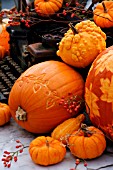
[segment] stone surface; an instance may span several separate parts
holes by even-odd
[[[3,162],[1,161],[3,153],[5,150],[10,151],[14,151],[16,150],[15,146],[17,145],[16,140],[20,140],[25,146],[29,146],[30,142],[35,138],[38,136],[28,132],[17,125],[17,124],[12,118],[11,121],[7,124],[1,127],[0,128],[0,170],[3,170],[8,169],[3,166]],[[26,170],[66,170],[70,170],[70,168],[74,168],[75,164],[75,157],[71,155],[70,151],[68,149],[64,160],[62,162],[55,165],[45,167],[34,164],[32,161],[28,151],[28,148],[25,148],[23,153],[20,153],[18,157],[18,161],[15,163],[13,160],[10,169],[13,170],[21,170],[19,169]],[[88,165],[88,170],[113,170],[113,154],[103,154],[102,156],[93,160],[87,161]],[[81,162],[77,169],[78,170],[87,170]],[[109,147],[107,148],[111,151],[113,151],[113,147]],[[104,167],[108,165],[112,165],[105,168],[101,168],[99,167]]]

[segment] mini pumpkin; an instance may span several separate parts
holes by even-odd
[[[82,68],[86,67],[86,66],[90,65],[100,52],[102,52],[106,47],[106,36],[104,32],[98,27],[96,25],[94,22],[87,20],[88,21],[83,21],[79,23],[74,26],[71,23],[70,26],[71,28],[66,32],[64,36],[61,40],[57,51],[57,55],[60,56],[63,61],[68,64],[75,67]]]
[[[8,105],[4,103],[0,103],[0,126],[4,125],[5,124],[10,121],[11,115],[10,110]]]
[[[75,112],[74,114],[68,113],[66,109],[62,106],[58,104],[63,95],[66,99],[67,98],[69,92],[74,95],[79,95],[77,96],[83,97],[84,93],[84,81],[81,75],[76,71],[75,70],[64,63],[59,61],[55,61],[51,60],[52,61],[47,61],[36,64],[27,69],[16,81],[11,90],[9,96],[9,101],[8,101],[10,109],[12,116],[17,123],[24,128],[29,131],[35,133],[47,133],[52,131],[57,125],[61,123],[65,120],[72,117],[77,115],[79,113]]]
[[[94,21],[98,26],[102,28],[106,28],[113,27],[113,1],[102,1],[102,2],[97,4],[97,5],[93,11],[93,17]]]
[[[33,162],[37,164],[46,166],[58,163],[62,161],[63,161],[64,158],[66,154],[66,149],[64,145],[59,141],[52,138],[48,136],[47,137],[43,136],[40,136],[38,137],[31,142],[29,147],[29,151],[31,158],[33,161]]]
[[[79,129],[81,126],[81,122],[82,124],[85,119],[85,115],[83,114],[81,114],[79,115],[75,118],[71,118],[67,120],[66,120],[55,128],[52,133],[51,136],[51,137],[60,141],[64,144],[67,144],[67,139],[68,135],[71,135],[74,131]]]
[[[101,130],[105,133],[107,137],[113,141],[113,64],[112,66],[113,60],[113,46],[111,46],[98,55],[98,56],[92,64],[92,65],[88,73],[88,75],[86,79],[85,88],[85,100],[88,106],[87,109],[91,122],[97,127],[101,128]]]
[[[104,135],[102,131],[97,128],[93,126],[89,126],[89,127],[84,124],[82,124],[80,129],[79,130],[72,133],[72,135],[70,135],[69,140],[69,147],[72,154],[77,157],[83,159],[91,159],[101,156],[104,151],[106,147],[106,140]]]
[[[39,15],[43,16],[47,16],[55,14],[59,9],[60,11],[60,7],[61,8],[63,4],[63,0],[35,0],[34,3],[35,10]]]

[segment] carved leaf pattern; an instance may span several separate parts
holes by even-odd
[[[109,102],[107,103],[112,103],[112,112],[113,110],[113,75],[111,78],[111,82],[110,79],[106,78],[107,79],[102,78],[100,81],[101,83],[101,87],[100,88],[103,94],[101,96],[101,100],[104,101]]]
[[[47,99],[46,105],[46,109],[49,109],[55,105],[55,101],[54,98],[50,97]]]
[[[96,72],[95,70],[95,77],[99,72],[103,72],[106,68],[107,71],[111,71],[113,74],[113,66],[112,62],[113,50],[109,50],[108,53],[107,53],[103,55],[102,56],[101,58],[97,60],[96,66],[95,68]]]
[[[19,84],[20,88],[23,84],[24,83],[26,82],[29,83],[31,79],[33,81],[34,79],[33,92],[35,93],[39,92],[42,88],[46,88],[47,90],[46,94],[48,97],[47,101],[46,102],[46,109],[48,109],[54,106],[56,102],[56,98],[60,99],[59,98],[59,97],[56,90],[52,91],[51,92],[51,88],[50,90],[47,85],[50,83],[48,82],[50,81],[46,80],[43,79],[46,74],[47,73],[43,73],[39,76],[38,77],[32,74],[27,76],[22,77],[18,80],[19,82]]]
[[[90,108],[91,108],[93,114],[94,112],[94,115],[90,115],[93,117],[96,116],[100,117],[99,108],[96,102],[100,99],[92,92],[92,84],[91,82],[89,90],[87,87],[86,90],[86,100],[87,104],[89,107]]]

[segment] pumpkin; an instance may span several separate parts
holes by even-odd
[[[3,22],[0,17],[0,46],[4,47],[5,49],[5,54],[3,55],[8,54],[9,54],[10,45],[9,44],[9,38],[10,40],[9,34],[6,29],[7,25],[7,20],[4,19]]]
[[[59,11],[63,4],[63,0],[34,0],[34,5],[36,13],[37,13],[42,16],[47,16],[55,14],[58,10]]]
[[[83,114],[78,115],[77,117],[68,119],[69,120],[66,120],[62,123],[57,126],[53,131],[51,135],[51,137],[62,142],[64,144],[68,143],[67,142],[67,138],[69,134],[70,135],[76,130],[78,130],[85,119],[85,115]]]
[[[31,158],[32,159],[34,163],[46,166],[58,163],[62,161],[63,161],[64,158],[66,154],[66,149],[64,145],[62,145],[60,141],[56,140],[51,137],[47,136],[48,137],[42,136],[40,136],[38,137],[31,142],[29,147],[29,151]]]
[[[3,103],[0,102],[0,126],[4,125],[8,122],[10,121],[11,116],[9,106],[7,104]]]
[[[2,46],[0,46],[0,59],[1,61],[4,57],[6,53],[6,49]]]
[[[100,128],[106,135],[106,136],[112,140],[113,140],[113,87],[113,69],[112,65],[113,61],[113,45],[105,50],[100,54],[98,56],[92,64],[92,65],[88,73],[88,75],[86,79],[85,88],[85,100],[87,104],[87,111],[89,115],[90,119],[93,124],[94,125]]]
[[[61,100],[62,96],[67,97],[68,97],[68,92],[72,93],[74,95],[82,96],[83,98],[84,92],[84,81],[81,75],[76,71],[75,70],[64,63],[59,61],[55,61],[49,60],[51,61],[45,61],[34,65],[29,68],[17,79],[10,92],[8,101],[10,109],[12,116],[18,124],[27,130],[34,133],[47,133],[53,130],[57,125],[61,123],[65,120],[75,115],[76,117],[77,113],[77,111],[73,114],[67,112],[65,108],[63,106],[59,105],[59,101]]]
[[[96,24],[100,27],[102,28],[106,28],[113,27],[113,1],[103,1],[100,3],[98,3],[96,7],[93,11],[93,19]]]
[[[93,126],[87,126],[83,124],[82,126],[81,124],[81,129],[72,133],[72,134],[69,138],[69,148],[72,154],[77,157],[83,159],[91,159],[101,156],[104,151],[106,147],[106,140],[104,135],[102,131],[97,128]]]
[[[69,24],[71,28],[66,32],[64,36],[61,40],[57,51],[57,55],[60,56],[63,61],[68,64],[72,66],[80,68],[84,68],[92,63],[93,61],[97,56],[100,53],[106,48],[106,36],[104,32],[98,27],[96,25],[94,22],[87,20],[88,21],[83,21],[79,23],[74,26],[71,24]]]

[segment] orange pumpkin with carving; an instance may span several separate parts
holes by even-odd
[[[53,130],[57,125],[61,123],[65,120],[73,116],[74,116],[73,114],[67,112],[67,111],[63,106],[59,105],[59,101],[61,100],[62,96],[67,97],[69,92],[73,94],[74,95],[82,96],[83,98],[84,92],[84,81],[81,75],[76,71],[75,70],[64,63],[59,61],[54,61],[50,60],[52,61],[47,61],[34,65],[26,70],[17,80],[13,86],[9,95],[9,105],[12,116],[18,124],[27,130],[34,133],[47,133]],[[77,112],[75,112],[75,116],[76,116]]]
[[[105,50],[100,54],[98,56],[92,64],[92,65],[89,71],[88,75],[86,79],[85,88],[85,100],[88,106],[87,109],[87,111],[89,114],[90,119],[94,125],[102,129],[102,130],[106,135],[107,137],[113,141],[113,63],[113,45]]]

